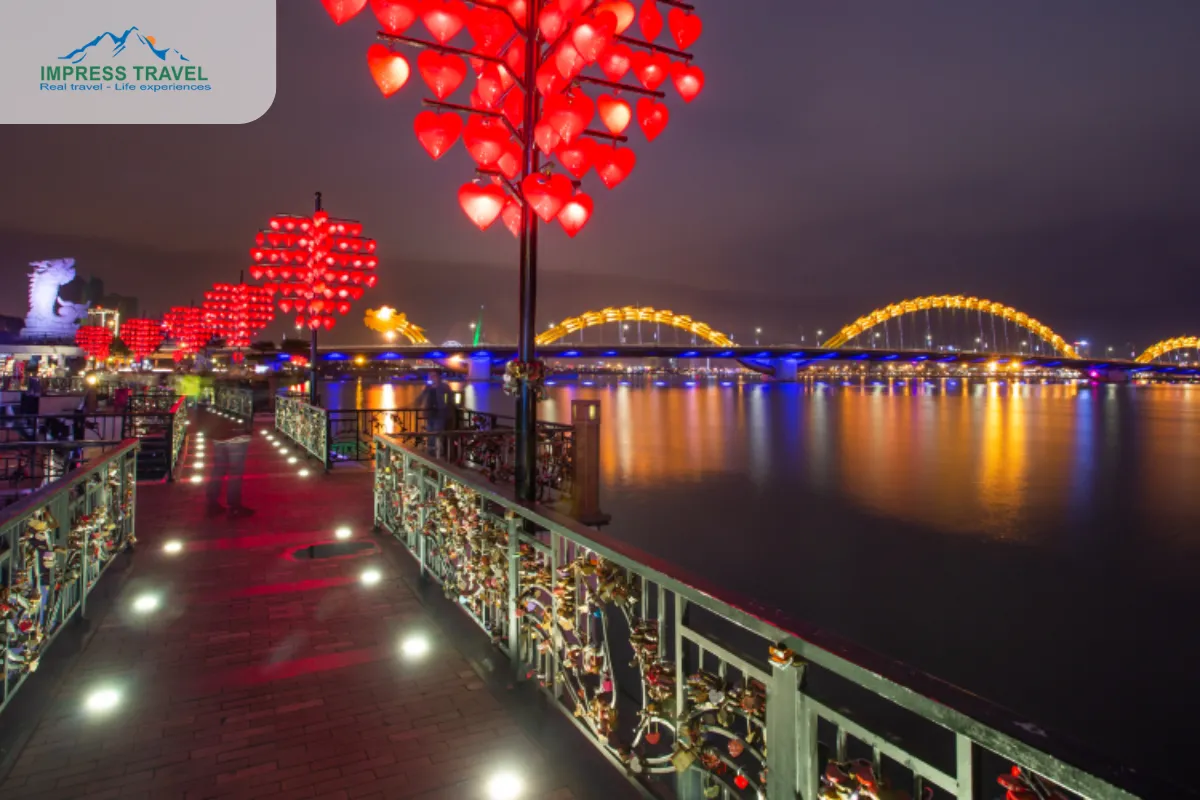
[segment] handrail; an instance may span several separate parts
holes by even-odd
[[[848,740],[874,753],[873,775],[878,782],[884,760],[911,775],[915,798],[929,785],[960,798],[991,797],[984,789],[1008,764],[987,775],[987,764],[1001,758],[1083,797],[1108,800],[1169,796],[1173,789],[1090,753],[1076,743],[1025,721],[1023,717],[948,683],[870,651],[704,579],[615,537],[585,527],[545,506],[518,501],[472,472],[438,461],[390,436],[376,435],[375,524],[393,533],[510,657],[517,672],[537,674],[558,706],[637,778],[680,771],[680,780],[699,782],[677,793],[684,798],[721,785],[740,798],[743,780],[769,798],[811,798],[841,770],[818,763],[818,725],[838,731],[831,750],[834,761],[848,762]],[[948,737],[949,762],[938,765],[918,755],[918,737],[891,738],[893,721],[931,738]],[[633,725],[617,730],[617,699],[641,705]],[[626,650],[634,654],[636,688],[618,692]],[[624,615],[627,641],[608,637],[609,616]],[[762,736],[772,745],[762,753]]]
[[[118,447],[89,460],[83,466],[0,511],[0,617],[3,621],[3,666],[0,678],[0,709],[4,708],[37,666],[40,657],[74,615],[85,615],[88,595],[118,554],[133,546],[135,541],[137,440],[127,440]]]

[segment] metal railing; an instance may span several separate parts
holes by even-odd
[[[133,545],[135,529],[137,441],[128,441],[93,459],[75,471],[0,512],[0,618],[4,620],[3,682],[0,709],[4,708],[38,664],[40,658],[74,614],[85,615],[88,595],[117,555]]]
[[[329,462],[328,435],[328,419],[326,410],[292,397],[280,396],[276,398],[275,413],[275,428],[289,438],[298,446],[328,466]]]
[[[139,451],[139,476],[143,479],[174,478],[183,444],[187,420],[185,398],[170,394],[146,395],[141,407],[155,410],[132,410],[121,413],[108,412],[86,413],[79,411],[65,414],[0,416],[0,429],[10,442],[40,443],[55,442],[90,447],[102,442],[123,441],[134,437],[142,442]]]
[[[253,419],[254,411],[254,393],[252,389],[218,383],[213,388],[213,394],[212,407],[237,417],[247,422]]]
[[[376,436],[375,525],[393,534],[419,562],[422,573],[436,581],[509,658],[518,677],[537,679],[554,704],[645,791],[683,798],[901,798],[988,798],[1000,795],[996,780],[1037,785],[1043,793],[1009,795],[1047,800],[1058,789],[1095,800],[1128,800],[1140,796],[1175,796],[1146,788],[1145,777],[1103,761],[1003,708],[718,588],[624,542],[586,528],[543,507],[515,502],[471,473],[434,460],[394,437]]]

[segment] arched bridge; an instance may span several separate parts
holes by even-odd
[[[610,307],[597,311],[588,311],[578,316],[566,319],[536,337],[537,345],[548,345],[576,332],[595,326],[612,323],[646,323],[669,326],[681,330],[717,347],[729,347],[734,345],[732,338],[689,316],[647,306],[640,307],[627,306],[619,308]]]
[[[1190,349],[1195,350],[1200,349],[1200,337],[1192,336],[1182,336],[1161,341],[1148,348],[1134,360],[1139,363],[1148,364],[1154,362],[1166,354],[1177,351]]]

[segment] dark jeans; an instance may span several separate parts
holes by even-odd
[[[221,442],[215,442],[213,467],[207,491],[208,504],[216,506],[219,502],[222,484],[227,481],[227,502],[230,508],[241,508],[242,476],[249,442],[228,444]]]

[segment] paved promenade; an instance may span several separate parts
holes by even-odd
[[[411,560],[390,540],[371,533],[371,473],[354,467],[325,476],[312,461],[307,479],[282,455],[256,431],[270,424],[261,418],[249,446],[243,500],[256,513],[241,519],[206,516],[206,471],[196,469],[197,437],[191,436],[181,482],[138,486],[138,548],[128,569],[116,576],[111,607],[90,612],[90,637],[43,686],[26,685],[47,695],[37,711],[0,724],[27,729],[0,788],[3,798],[333,798],[488,798],[497,775],[508,774],[525,784],[519,798],[623,798],[637,795],[565,719],[539,702],[531,687],[511,684],[506,664],[437,588],[419,586]],[[323,559],[308,557],[310,545],[335,542],[334,529],[345,525],[365,551]],[[206,432],[206,470],[213,464],[213,436],[232,423],[200,411],[190,430]],[[100,690],[115,692],[115,706],[104,712],[85,711],[86,700]],[[425,654],[405,653],[403,643],[423,640],[431,646]],[[370,569],[379,572],[380,582],[366,586],[360,577]],[[136,608],[153,597],[159,606],[146,614]],[[183,543],[174,555],[163,549],[168,540]]]

